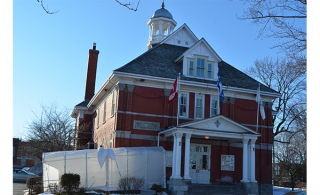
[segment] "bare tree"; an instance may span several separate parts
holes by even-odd
[[[274,60],[271,58],[267,57],[263,59],[255,61],[253,66],[246,69],[245,72],[281,94],[279,98],[274,99],[273,104],[273,108],[277,113],[277,115],[273,116],[272,121],[274,126],[273,133],[273,163],[275,166],[275,156],[277,148],[275,148],[275,142],[281,143],[290,144],[291,139],[296,137],[296,135],[301,133],[306,135],[306,82],[305,84],[306,76],[303,66],[296,66],[297,62],[291,58],[278,58]],[[286,133],[288,139],[278,139],[282,133]],[[273,170],[274,179],[275,181],[275,170]],[[294,126],[294,132],[292,130]]]
[[[283,132],[291,132],[290,127],[294,126],[298,119],[304,120],[303,116],[306,112],[306,100],[305,96],[306,88],[306,76],[304,72],[299,69],[295,66],[295,62],[291,59],[283,58],[278,58],[274,60],[269,57],[263,58],[265,59],[255,61],[253,66],[249,67],[245,70],[246,73],[259,80],[264,84],[269,87],[280,93],[282,97],[276,98],[273,102],[273,108],[278,114],[273,117],[272,121],[274,125],[273,136],[274,137]]]
[[[70,116],[70,111],[67,109],[61,109],[54,103],[47,106],[45,105],[41,105],[41,111],[40,115],[34,114],[34,118],[27,125],[28,131],[26,137],[28,145],[27,155],[42,160],[42,153],[49,152],[60,151],[73,150],[73,143],[75,132],[74,120]],[[77,130],[77,131],[81,131],[81,128]]]
[[[306,28],[302,28],[301,26],[306,26],[307,10],[306,12],[307,0],[247,0],[245,3],[249,4],[248,8],[245,9],[242,17],[239,17],[239,19],[244,20],[252,20],[252,23],[261,26],[258,36],[260,38],[264,37],[268,38],[272,37],[281,40],[279,44],[276,45],[272,48],[278,48],[282,51],[286,53],[287,57],[297,60],[297,65],[303,66],[304,71],[306,71],[306,57],[305,55],[307,47]]]
[[[115,0],[118,4],[127,8],[130,10],[135,11],[137,11],[140,1],[141,0],[138,0],[137,4],[135,7],[134,4],[130,3],[130,1],[127,3],[123,3],[119,0]],[[59,10],[57,11],[52,12],[50,11],[49,10],[48,6],[44,6],[43,0],[37,0],[37,3],[38,1],[41,5],[41,6],[46,13],[49,14],[54,14],[58,12],[59,12]]]
[[[276,149],[275,156],[276,162],[279,166],[282,173],[291,178],[291,186],[293,191],[295,186],[295,182],[302,178],[305,182],[306,174],[306,135],[298,129],[292,130],[297,132],[293,138],[291,134],[285,133],[279,134],[277,137],[278,140],[283,140],[281,141],[287,143],[278,143],[275,145]]]

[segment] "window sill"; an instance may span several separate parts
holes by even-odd
[[[183,76],[185,77],[194,78],[208,80],[213,81],[217,81],[217,79],[209,78],[205,77],[201,77],[186,75]]]

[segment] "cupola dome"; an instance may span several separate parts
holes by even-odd
[[[163,1],[161,8],[162,9],[155,10],[157,11],[153,14],[152,18],[162,17],[166,18],[173,19],[172,15],[168,10],[164,8],[164,3]]]
[[[151,18],[149,19],[148,23],[147,23],[150,29],[149,37],[149,41],[147,45],[148,49],[150,49],[161,42],[164,39],[172,33],[177,23],[174,20],[172,15],[168,10],[164,8],[164,2],[162,2],[161,8],[155,11],[155,12]]]

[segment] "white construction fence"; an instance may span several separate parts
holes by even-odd
[[[45,192],[50,192],[49,185],[53,186],[55,183],[58,187],[61,176],[65,173],[75,173],[80,175],[80,187],[105,190],[106,191],[117,191],[120,178],[134,177],[139,178],[143,178],[145,181],[145,189],[150,189],[153,184],[163,185],[161,186],[165,188],[165,177],[165,150],[161,147],[126,147],[122,148],[105,149],[103,148],[95,149],[79,150],[43,153],[43,186]]]

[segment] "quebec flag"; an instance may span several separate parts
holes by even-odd
[[[260,107],[260,113],[263,120],[265,119],[265,113],[264,108],[261,97],[260,96],[260,84],[259,87],[257,89],[256,101]]]
[[[222,87],[222,85],[220,77],[219,72],[217,74],[218,78],[217,82],[217,86],[221,94],[221,98],[223,102],[224,100],[224,95]]]

